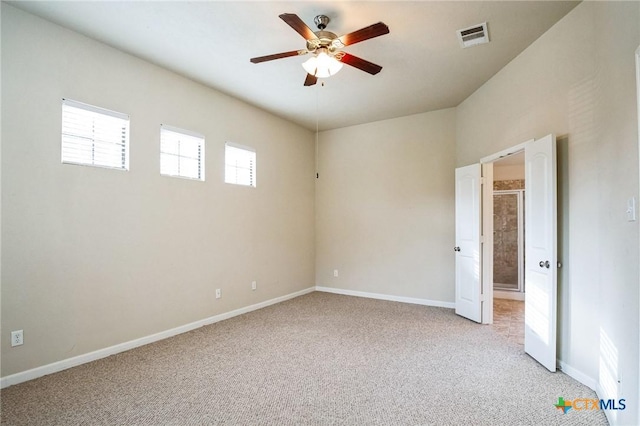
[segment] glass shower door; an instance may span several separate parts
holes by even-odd
[[[523,291],[522,267],[523,263],[523,227],[522,190],[512,190],[510,191],[494,191],[494,289],[499,290]]]

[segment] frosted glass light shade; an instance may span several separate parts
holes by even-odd
[[[342,68],[343,64],[339,61],[323,52],[320,53],[310,58],[302,64],[302,65],[306,72],[319,78],[326,78],[336,74]]]

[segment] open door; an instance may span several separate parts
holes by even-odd
[[[455,313],[476,322],[481,322],[482,318],[481,301],[481,241],[480,237],[481,209],[481,164],[476,164],[456,169],[455,179],[456,183],[455,192],[455,221],[456,225],[455,268],[456,272],[455,277],[456,286],[455,291]]]
[[[526,289],[525,304],[525,351],[549,370],[556,371],[557,272],[557,229],[556,142],[554,134],[525,144],[525,180],[526,184],[525,199],[525,285]]]

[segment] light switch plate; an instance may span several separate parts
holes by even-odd
[[[637,205],[635,197],[632,197],[627,200],[627,208],[626,212],[627,214],[627,218],[629,222],[632,222],[637,220],[637,215],[636,211],[637,209],[636,205]]]

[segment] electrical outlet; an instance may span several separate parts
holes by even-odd
[[[216,289],[215,294],[216,299],[222,298],[221,297],[221,289]]]
[[[12,331],[11,334],[11,345],[12,347],[16,346],[23,345],[24,341],[23,330],[18,330],[16,331]]]
[[[251,287],[254,292],[257,288],[257,283],[256,281],[252,281]]]
[[[338,277],[339,275],[338,270],[336,269],[334,269],[333,274],[334,277]]]

